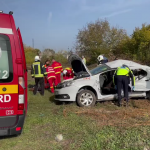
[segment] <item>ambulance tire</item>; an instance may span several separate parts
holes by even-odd
[[[76,103],[77,101],[77,105],[81,107],[91,107],[95,105],[96,103],[96,97],[94,93],[92,91],[88,90],[82,90],[79,94],[78,92]],[[88,101],[86,102],[84,104],[84,101]]]

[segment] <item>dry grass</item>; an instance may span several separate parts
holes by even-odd
[[[101,106],[97,108],[82,108],[79,110],[76,108],[73,109],[69,107],[63,110],[63,114],[65,118],[69,112],[73,112],[78,115],[87,116],[85,117],[91,118],[96,121],[98,125],[102,127],[105,126],[117,126],[124,127],[128,128],[136,126],[149,126],[150,124],[150,102],[147,100],[141,100],[135,101],[137,100],[131,100],[128,107],[123,107],[119,108],[110,102],[105,102],[104,104],[100,104]]]

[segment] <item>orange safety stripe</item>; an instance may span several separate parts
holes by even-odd
[[[62,72],[57,72],[54,74],[58,74]]]
[[[56,71],[49,71],[51,72],[47,72],[47,73],[51,73]]]
[[[59,67],[54,67],[54,69],[61,68],[63,67],[61,66],[57,66]]]
[[[55,76],[52,76],[48,77],[48,79],[53,78],[57,78]]]
[[[66,68],[66,70],[71,70],[71,68]]]

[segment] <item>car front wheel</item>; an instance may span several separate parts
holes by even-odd
[[[88,90],[82,90],[77,96],[77,104],[81,107],[85,107],[94,106],[96,102],[96,98],[94,93],[92,91]]]

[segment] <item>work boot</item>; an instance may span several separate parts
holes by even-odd
[[[121,103],[119,101],[118,103],[118,107],[121,107]]]

